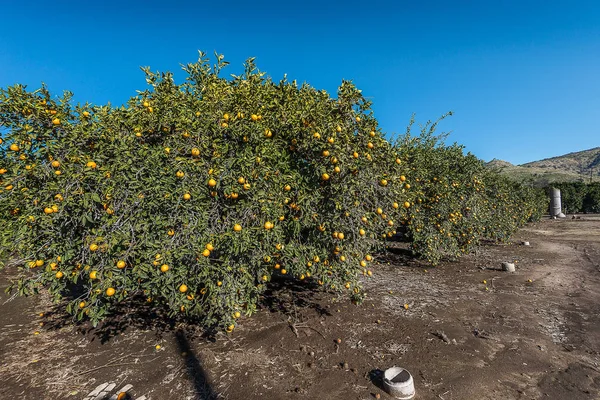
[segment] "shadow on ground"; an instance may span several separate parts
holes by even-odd
[[[75,327],[77,332],[91,337],[92,341],[99,339],[103,344],[130,329],[150,330],[156,333],[157,337],[162,337],[165,333],[182,332],[189,338],[204,340],[215,342],[217,329],[204,327],[200,320],[182,315],[173,316],[169,315],[169,311],[166,307],[156,303],[147,303],[145,296],[135,296],[124,302],[94,328],[89,320],[79,321],[65,311],[65,303],[53,305],[51,309],[44,314],[44,328],[50,330],[56,330],[69,326]],[[322,287],[311,281],[300,283],[291,279],[274,277],[269,287],[261,297],[258,306],[271,312],[296,317],[296,312],[309,309],[316,311],[320,316],[331,315],[329,311],[320,304],[317,296],[325,294]]]
[[[282,277],[273,279],[261,298],[259,303],[259,307],[269,310],[271,312],[280,313],[289,316],[293,316],[298,310],[309,309],[316,311],[320,316],[331,315],[328,309],[324,308],[319,302],[318,295],[325,293],[322,287],[312,280],[300,282],[294,279]]]
[[[103,344],[130,329],[141,330],[150,330],[156,333],[157,337],[161,337],[166,333],[170,333],[180,330],[184,330],[187,337],[211,341],[215,341],[216,329],[203,328],[199,320],[184,316],[170,316],[167,308],[156,303],[147,303],[143,296],[136,296],[123,303],[94,328],[89,320],[79,321],[65,311],[65,304],[54,305],[51,310],[44,314],[44,328],[50,330],[57,330],[67,326],[74,326],[77,332],[91,337],[91,341],[99,339]]]
[[[209,382],[208,377],[199,359],[191,347],[185,332],[182,330],[177,330],[174,335],[180,353],[185,363],[188,376],[194,387],[197,400],[212,400],[217,398],[218,394],[214,391]]]

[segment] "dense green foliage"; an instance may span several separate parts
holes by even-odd
[[[538,218],[546,207],[538,192],[508,181],[485,169],[482,162],[456,145],[446,146],[434,133],[436,124],[428,124],[417,138],[408,133],[391,143],[379,129],[368,102],[350,82],[342,82],[335,100],[323,91],[284,80],[273,83],[248,60],[244,74],[228,79],[219,76],[225,64],[221,56],[212,68],[202,54],[198,63],[186,65],[187,81],[177,85],[170,74],[145,73],[150,87],[121,107],[73,105],[69,92],[57,100],[44,88],[31,92],[18,85],[0,91],[0,127],[8,130],[0,145],[0,246],[17,276],[14,288],[24,295],[47,290],[56,301],[68,300],[67,312],[97,323],[122,302],[139,295],[172,311],[200,318],[201,323],[233,330],[240,315],[252,313],[263,290],[274,275],[286,275],[302,281],[313,280],[324,287],[361,299],[360,275],[370,276],[372,253],[382,247],[402,223],[415,253],[433,262],[467,252],[482,240],[505,240],[527,220]]]
[[[542,190],[515,182],[486,168],[483,162],[471,154],[463,154],[463,147],[456,144],[448,146],[443,143],[443,136],[433,136],[437,123],[429,123],[422,128],[419,137],[412,137],[409,130],[398,142],[397,146],[407,164],[411,166],[412,192],[416,206],[410,208],[405,222],[413,251],[435,264],[444,257],[453,258],[470,251],[483,240],[506,241],[521,226],[527,222],[539,219],[547,207],[547,197]]]
[[[588,183],[588,184],[581,182],[565,182],[561,183],[556,183],[551,186],[561,190],[561,199],[563,210],[565,210],[569,213],[600,213],[600,182]]]

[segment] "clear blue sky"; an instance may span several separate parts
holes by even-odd
[[[180,71],[179,64],[197,60],[197,50],[223,53],[231,64],[228,71],[238,73],[245,58],[256,56],[259,68],[277,80],[287,73],[288,77],[334,93],[342,79],[352,80],[374,103],[374,112],[385,132],[403,132],[413,112],[422,123],[451,110],[456,114],[441,124],[441,130],[452,131],[448,141],[464,144],[469,151],[486,160],[498,157],[516,164],[600,146],[600,1],[425,1],[315,1],[153,1],[50,1],[14,1],[2,3],[2,29],[0,33],[0,88],[21,82],[33,89],[45,81],[53,92],[74,91],[76,101],[120,104],[146,86],[140,66],[149,66],[154,70]],[[176,72],[180,81],[184,74]]]

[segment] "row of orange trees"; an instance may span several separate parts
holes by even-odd
[[[457,146],[446,146],[433,136],[433,124],[415,138],[408,134],[394,142],[387,140],[373,117],[370,104],[350,82],[342,82],[336,98],[308,86],[286,81],[275,82],[264,76],[249,59],[242,75],[227,79],[219,75],[226,63],[220,55],[213,66],[202,52],[198,62],[184,66],[189,78],[177,85],[170,73],[158,74],[144,68],[149,87],[122,107],[73,105],[70,92],[56,99],[44,87],[32,92],[19,85],[0,90],[0,126],[6,131],[0,145],[0,243],[5,264],[17,271],[13,289],[25,295],[45,290],[57,301],[67,301],[67,310],[80,319],[89,318],[95,324],[126,299],[139,295],[170,310],[199,318],[203,324],[234,330],[237,318],[253,313],[260,295],[274,275],[313,281],[330,290],[339,291],[359,299],[363,296],[359,276],[370,276],[374,254],[402,225],[412,241],[413,251],[435,263],[441,258],[466,252],[483,239],[506,239],[520,224],[538,215],[539,199],[524,187],[513,185],[486,171],[481,162]]]
[[[395,146],[405,163],[410,166],[412,199],[414,203],[402,222],[414,252],[436,265],[443,258],[452,259],[469,252],[483,241],[508,241],[513,233],[527,222],[538,220],[547,209],[548,197],[543,190],[517,183],[486,168],[483,162],[471,154],[464,154],[464,148],[458,144],[444,145],[444,135],[434,136],[437,123],[427,123],[416,137],[411,135],[412,120],[407,133],[398,139]]]

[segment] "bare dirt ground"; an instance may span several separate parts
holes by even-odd
[[[233,334],[210,337],[187,323],[151,316],[153,309],[131,309],[94,330],[87,324],[76,325],[42,296],[10,300],[3,291],[0,295],[0,399],[94,399],[87,395],[102,383],[114,383],[113,398],[118,388],[130,383],[130,399],[357,399],[390,398],[381,388],[381,371],[392,366],[403,366],[414,375],[417,399],[546,399],[559,400],[600,399],[600,218],[584,216],[579,220],[547,220],[521,229],[511,244],[487,246],[457,262],[447,262],[436,268],[427,268],[398,247],[380,258],[373,277],[365,283],[369,297],[361,306],[285,282],[276,286],[265,298],[262,310],[252,317],[244,319]],[[516,273],[500,271],[502,261],[516,261]],[[0,272],[0,288],[7,286],[9,270]],[[522,246],[523,239],[532,245]]]

